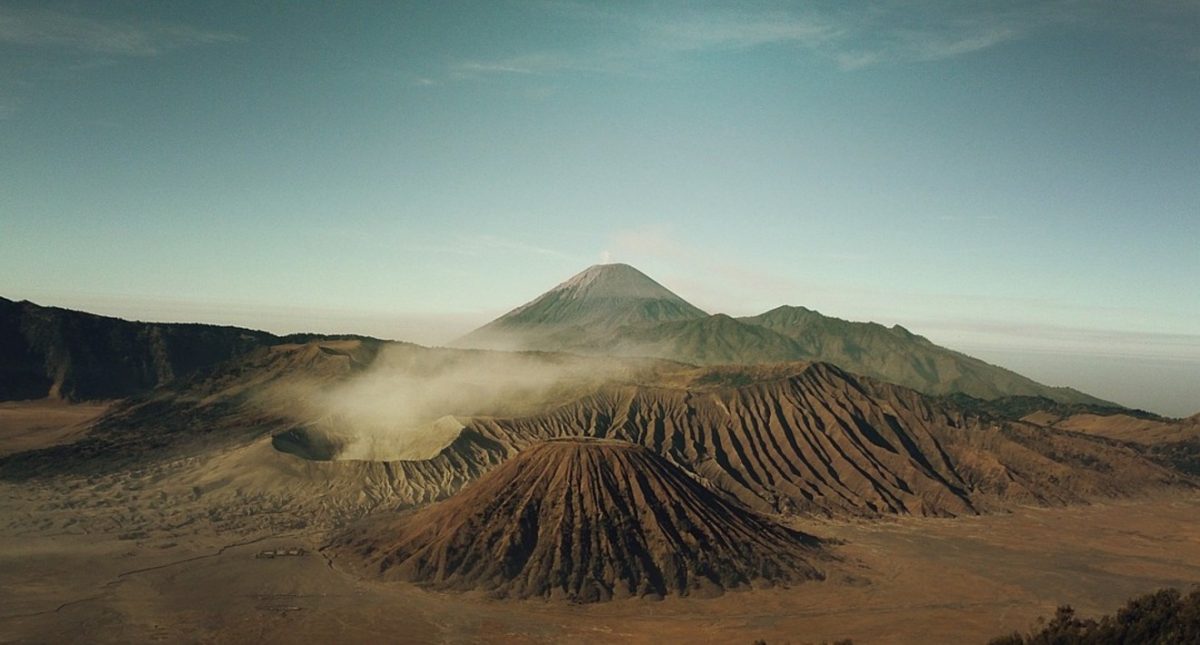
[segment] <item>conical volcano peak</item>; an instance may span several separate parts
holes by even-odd
[[[643,446],[617,441],[574,438],[548,441],[527,448],[454,497],[407,515],[382,515],[334,538],[334,550],[342,560],[387,579],[410,581],[435,590],[482,590],[500,597],[540,597],[589,602],[629,597],[720,593],[727,589],[762,587],[820,579],[824,576],[813,564],[823,556],[817,539],[782,526],[722,498],[666,459]]]
[[[599,264],[588,268],[527,303],[456,341],[458,346],[501,349],[556,349],[574,346],[577,334],[586,331],[587,335],[608,334],[629,327],[647,327],[662,323],[705,318],[707,314],[635,268],[626,264]]]
[[[637,298],[665,299],[683,301],[678,296],[634,267],[620,263],[594,265],[577,274],[556,287],[551,291],[567,291],[578,297]]]

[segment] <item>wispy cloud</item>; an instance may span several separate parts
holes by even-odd
[[[620,35],[609,41],[581,45],[570,50],[540,51],[485,60],[476,59],[453,62],[449,68],[453,78],[474,78],[487,75],[546,75],[569,71],[597,73],[633,73],[678,57],[710,50],[740,50],[773,44],[810,47],[815,47],[839,36],[835,27],[810,18],[792,17],[782,14],[741,14],[699,15],[670,19],[598,11],[595,7],[577,9],[591,21],[605,24],[605,31]]]
[[[0,58],[0,88],[13,95],[0,98],[0,120],[9,120],[22,111],[24,87],[39,80],[60,80],[74,78],[127,61],[150,59],[176,50],[242,41],[243,37],[230,32],[201,29],[186,25],[131,18],[100,18],[62,11],[42,10],[18,10],[0,5],[0,50],[7,52],[27,50],[38,55]]]
[[[1186,57],[1190,48],[1200,49],[1200,4],[1190,0],[1146,0],[1134,3],[1120,3],[1107,0],[1044,0],[995,3],[952,0],[877,0],[849,32],[851,37],[837,43],[836,52],[842,55],[849,53],[841,47],[856,44],[859,52],[873,54],[870,64],[936,61],[975,53],[1020,40],[1041,32],[1060,34],[1075,33],[1114,34],[1157,50],[1170,57]]]
[[[1023,21],[990,13],[938,22],[938,11],[918,12],[908,3],[881,3],[862,11],[818,12],[730,10],[634,14],[568,4],[557,5],[559,16],[584,20],[611,36],[607,41],[581,45],[570,50],[544,51],[488,60],[475,59],[453,63],[451,72],[461,77],[475,77],[489,74],[524,75],[577,71],[626,73],[678,58],[710,51],[741,50],[767,46],[791,47],[827,58],[844,69],[856,69],[883,63],[926,61],[955,57],[991,47],[1019,37],[1037,22],[1028,17]]]
[[[871,11],[854,16],[844,13],[839,18],[842,22],[841,37],[823,44],[816,52],[833,61],[843,70],[854,70],[876,66],[932,62],[969,55],[1022,39],[1047,25],[1062,19],[1062,15],[1052,9],[1059,3],[1047,2],[1037,6],[992,6],[977,3],[903,2],[877,2]]]
[[[515,74],[534,74],[538,71],[529,65],[522,65],[512,60],[502,60],[500,61],[485,62],[467,61],[455,65],[456,71],[465,74],[488,74],[492,73]]]
[[[784,14],[726,14],[695,17],[683,20],[648,26],[648,30],[655,36],[655,41],[661,46],[680,51],[689,51],[719,48],[730,49],[741,49],[773,44],[788,43],[811,47],[818,46],[836,39],[845,33],[841,28],[817,18],[788,16]]]
[[[488,59],[461,60],[450,65],[452,77],[475,78],[487,75],[535,75],[577,71],[609,73],[638,73],[659,64],[710,51],[741,50],[769,46],[788,47],[824,59],[847,72],[872,67],[933,62],[971,55],[1021,40],[1046,28],[1136,31],[1185,57],[1200,60],[1200,45],[1178,17],[1193,21],[1200,15],[1200,4],[1180,2],[1139,3],[1114,13],[1112,4],[1099,0],[1048,0],[1037,2],[984,3],[955,0],[878,0],[850,7],[828,4],[825,9],[699,10],[683,4],[674,11],[650,10],[635,13],[567,2],[551,4],[559,18],[576,21],[593,33],[604,34],[597,42],[582,42],[576,47]]]
[[[910,49],[913,60],[930,61],[951,58],[987,49],[1023,36],[1027,30],[1027,26],[1018,27],[999,25],[985,25],[977,32],[942,34],[917,33],[914,37]]]
[[[242,40],[232,33],[199,29],[184,25],[139,21],[95,18],[55,11],[22,11],[0,8],[0,43],[30,47],[58,48],[106,56],[140,57],[155,56],[174,49]]]
[[[598,61],[600,55],[580,57],[563,53],[535,53],[486,61],[468,60],[452,64],[453,75],[460,78],[492,74],[511,75],[540,75],[566,70],[598,69],[600,65]],[[586,63],[590,58],[592,63]]]

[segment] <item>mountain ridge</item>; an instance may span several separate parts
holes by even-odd
[[[263,347],[321,339],[375,340],[364,336],[346,335],[296,334],[280,336],[268,332],[232,326],[197,323],[170,323],[137,321],[38,304],[25,300],[15,301],[0,297],[0,401],[48,398],[70,401],[116,399],[144,393],[171,382],[185,379]]]
[[[738,320],[774,331],[793,339],[799,346],[801,359],[834,363],[852,372],[910,387],[931,395],[962,393],[981,399],[994,399],[1012,396],[1042,396],[1061,403],[1104,405],[1122,407],[1070,388],[1047,386],[1007,369],[940,345],[897,324],[890,327],[874,322],[857,322],[824,315],[817,311],[803,307],[784,305],[764,313]]]
[[[734,318],[723,313],[707,314],[629,265],[611,264],[590,267],[531,301],[454,341],[450,346],[492,349],[560,351],[621,356],[642,356],[705,365],[728,363],[758,364],[795,361],[828,361],[852,372],[903,385],[936,396],[959,393],[988,400],[1012,396],[1042,396],[1061,403],[1119,406],[1071,388],[1044,385],[1007,369],[939,345],[903,326],[842,320],[802,306],[781,305],[759,315]]]

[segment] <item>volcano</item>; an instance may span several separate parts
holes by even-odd
[[[738,364],[747,365],[798,361],[831,363],[848,371],[908,387],[933,396],[963,394],[988,401],[1009,396],[1036,396],[1063,403],[1120,407],[1071,388],[1045,385],[1006,369],[939,345],[896,324],[889,327],[873,322],[854,322],[832,317],[804,307],[782,306],[756,316],[733,318],[724,314],[707,314],[630,265],[621,264],[594,265],[542,295],[452,343],[456,347],[487,349],[558,351],[616,356],[658,358],[698,365]]]
[[[706,318],[707,314],[635,268],[625,264],[602,264],[590,267],[534,299],[456,341],[455,346],[491,349],[568,349],[627,327],[644,327],[662,323]]]
[[[454,497],[415,512],[371,520],[342,534],[332,546],[339,557],[385,579],[409,581],[435,590],[486,591],[497,597],[562,599],[578,602],[593,602],[625,597],[660,597],[666,595],[709,595],[740,587],[762,587],[823,578],[811,562],[822,557],[818,539],[784,527],[722,498],[662,457],[641,446],[613,440],[571,439],[546,441],[526,449]]]

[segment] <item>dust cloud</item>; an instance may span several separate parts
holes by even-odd
[[[275,413],[282,413],[300,424],[294,435],[304,441],[325,446],[320,451],[325,459],[383,460],[432,458],[459,435],[466,418],[480,416],[519,416],[577,397],[603,382],[631,374],[630,366],[612,360],[556,354],[439,349],[389,344],[364,371],[333,382],[306,380],[276,384],[269,392],[270,405]]]

